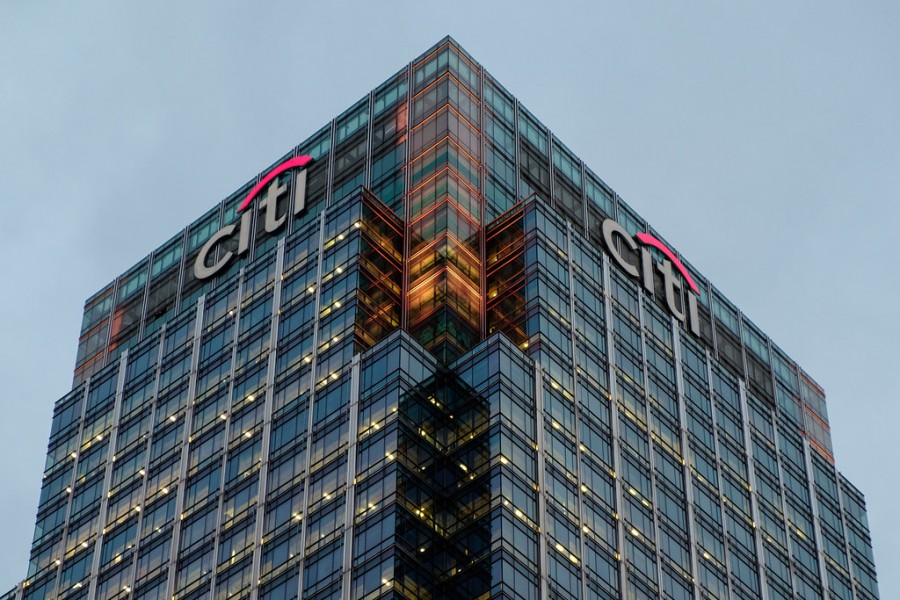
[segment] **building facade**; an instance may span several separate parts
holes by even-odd
[[[87,301],[72,391],[56,403],[28,575],[5,599],[133,599],[618,598],[874,599],[878,593],[863,496],[835,469],[824,394],[819,386],[461,48],[447,37]]]

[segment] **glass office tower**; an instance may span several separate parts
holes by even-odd
[[[450,38],[446,38],[86,301],[73,390],[56,403],[27,579],[4,598],[133,599],[618,598],[873,599],[878,593],[863,496],[835,469],[823,390]]]

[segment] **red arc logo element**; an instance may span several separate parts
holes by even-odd
[[[681,262],[667,246],[653,235],[646,233],[639,233],[635,237],[642,243],[659,249],[681,274],[692,290],[698,294],[700,293],[698,288],[685,266]]]
[[[303,155],[298,157],[292,158],[282,163],[270,171],[248,194],[238,208],[238,212],[242,212],[247,208],[258,193],[262,189],[273,179],[285,171],[295,168],[303,167],[310,163],[313,159],[311,156]]]

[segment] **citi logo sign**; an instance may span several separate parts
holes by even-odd
[[[260,180],[247,195],[238,207],[238,212],[242,214],[239,223],[233,223],[224,227],[211,236],[202,247],[194,263],[194,275],[196,279],[203,280],[212,277],[226,266],[237,256],[243,256],[249,251],[252,225],[252,211],[248,210],[255,198],[265,189],[259,204],[260,211],[264,213],[264,230],[269,234],[275,233],[287,223],[287,212],[281,215],[277,214],[277,199],[288,190],[286,184],[279,184],[276,178],[284,172],[294,169],[300,169],[295,178],[294,190],[293,215],[297,216],[305,210],[306,172],[305,167],[314,159],[305,155],[289,159],[275,167]],[[208,264],[211,256],[219,245],[233,238],[237,232],[238,238],[237,249],[224,252],[213,265]]]
[[[655,287],[655,277],[657,272],[662,278],[666,304],[672,315],[679,321],[688,325],[693,334],[700,336],[697,302],[699,289],[685,266],[664,243],[651,234],[641,232],[632,237],[622,226],[612,219],[607,219],[602,224],[602,234],[606,250],[622,270],[635,279],[640,279],[645,290],[653,294]],[[630,263],[622,254],[616,242],[617,238],[633,252],[639,255],[639,264]],[[662,262],[654,262],[648,247],[654,247],[661,251],[665,258]],[[684,283],[693,293],[687,293],[687,305],[686,310],[681,300]]]

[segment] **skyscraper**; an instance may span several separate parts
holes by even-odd
[[[834,467],[824,393],[816,383],[449,37],[443,40],[86,301],[72,391],[56,403],[28,576],[7,598],[630,598],[878,598],[863,497]]]

